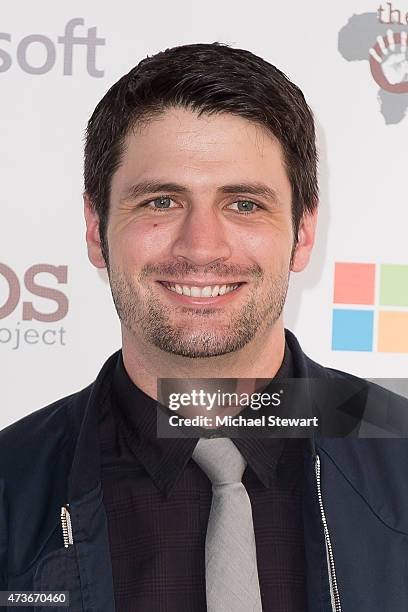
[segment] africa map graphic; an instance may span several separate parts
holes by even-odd
[[[358,15],[353,15],[339,33],[338,40],[338,49],[343,58],[348,61],[366,61],[368,65],[367,76],[373,78],[379,86],[378,96],[380,111],[384,118],[386,124],[396,124],[402,121],[406,115],[408,108],[408,72],[407,41],[408,25],[396,23],[381,23],[377,13],[366,13]]]

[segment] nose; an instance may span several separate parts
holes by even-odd
[[[187,260],[196,265],[207,265],[217,260],[228,260],[231,256],[231,239],[225,226],[225,222],[217,211],[198,207],[189,210],[182,224],[178,229],[178,234],[173,244],[172,253],[175,258]]]

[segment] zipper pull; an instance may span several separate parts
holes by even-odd
[[[73,541],[72,528],[70,513],[69,508],[69,504],[65,504],[67,505],[61,507],[61,519],[64,545],[66,548],[70,545],[73,545]]]

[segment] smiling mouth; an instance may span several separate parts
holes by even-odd
[[[193,286],[181,284],[172,283],[164,281],[159,281],[165,288],[180,295],[191,296],[189,297],[206,298],[215,297],[224,295],[238,289],[243,283],[235,283],[219,285],[210,285],[202,287]]]

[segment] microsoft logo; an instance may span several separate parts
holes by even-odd
[[[408,265],[395,264],[348,263],[338,262],[335,264],[334,285],[332,331],[332,350],[393,352],[408,353]]]

